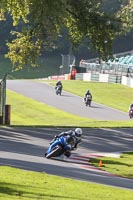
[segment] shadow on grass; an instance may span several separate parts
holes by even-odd
[[[132,167],[133,165],[131,164],[124,163],[124,161],[122,162],[113,160],[109,160],[104,158],[105,159],[101,159],[103,164],[103,168],[105,165],[111,164],[112,165],[119,165],[128,167]],[[94,158],[90,158],[90,163],[93,165],[97,165],[98,166],[100,159]]]
[[[129,155],[133,155],[133,152],[126,152],[122,154],[124,155],[123,156],[126,154]]]
[[[47,193],[48,193],[48,189],[47,187],[46,189],[44,184],[44,188],[34,187],[16,184],[15,184],[0,182],[0,193],[5,195],[6,194],[12,196],[19,196],[21,198],[25,197],[33,199],[38,199],[36,198],[41,199],[39,198],[44,199],[42,198],[46,199],[48,198],[69,199],[77,199],[77,196],[76,198],[72,197],[69,197],[67,192],[67,195],[60,195],[52,194],[45,194],[45,190],[46,192]],[[42,191],[39,190],[41,189]],[[54,190],[53,193],[55,192]],[[79,197],[78,199],[80,200]],[[51,191],[49,192],[51,193]],[[12,200],[12,197],[11,198]]]

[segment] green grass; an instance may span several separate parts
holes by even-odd
[[[99,121],[77,116],[57,109],[29,98],[18,94],[9,90],[7,90],[7,104],[11,104],[11,125],[30,126],[64,126],[73,127],[77,126],[86,127],[114,127],[133,127],[133,124],[131,120],[127,121]]]
[[[62,81],[64,90],[71,92],[82,97],[83,97],[86,91],[89,90],[90,90],[93,96],[93,101],[95,101],[95,102],[109,106],[125,112],[128,112],[128,108],[130,104],[133,100],[133,88],[128,87],[120,84],[104,83],[96,82],[91,82],[75,80],[70,80],[72,81]],[[56,83],[53,81],[49,81],[50,84],[54,85]]]
[[[42,173],[31,172],[8,167],[4,167],[0,166],[0,200],[7,200],[11,199],[16,200],[20,199],[25,200],[33,199],[37,200],[41,199],[54,200],[58,199],[63,200],[67,199],[74,200],[104,200],[115,200],[119,199],[124,200],[132,199],[133,191],[96,184],[86,182],[78,181],[71,179],[63,178]],[[101,127],[133,127],[132,120],[126,121],[98,121],[80,117],[67,113],[44,104],[7,90],[7,104],[11,104],[11,125],[44,126],[64,126]],[[105,104],[127,112],[129,104],[132,100],[132,89],[121,85],[108,84],[102,83],[94,83],[79,81],[63,81],[63,85],[65,90],[69,91],[82,97],[87,89],[90,89],[93,95],[93,100],[97,102]],[[132,154],[124,154],[120,160],[115,158],[102,158],[104,166],[102,167],[104,170],[111,171],[113,168],[113,173],[125,176],[132,178],[132,164]],[[99,161],[93,160],[92,163],[97,165]],[[56,83],[52,81],[49,82],[54,85]]]
[[[20,95],[19,95],[16,93],[8,90],[7,93],[7,103],[11,105],[11,125],[21,125],[44,126],[75,126],[80,124],[85,125],[87,125],[90,121],[91,123],[91,119],[82,118],[75,115],[70,114],[57,109],[47,105],[33,100],[24,96]]]
[[[37,200],[53,200],[51,199],[58,200],[94,200],[125,200],[132,199],[133,195],[133,191],[116,188],[111,187],[97,184],[84,182],[82,181],[77,181],[72,179],[57,177],[59,176],[53,176],[43,173],[39,173],[22,170],[8,167],[2,167],[1,165],[0,170],[0,199],[3,200],[28,200],[32,199]]]
[[[89,162],[93,164],[94,166],[99,167],[99,163],[101,159],[102,163],[102,166],[100,167],[101,169],[123,177],[133,178],[133,152],[127,152],[122,154],[121,154],[120,158],[105,157],[99,158],[91,158]]]

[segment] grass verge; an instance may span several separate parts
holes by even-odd
[[[85,126],[83,125],[88,126],[89,123],[93,121],[90,119],[79,117],[57,109],[45,104],[36,101],[24,96],[18,94],[14,92],[8,90],[7,93],[7,103],[10,104],[11,104],[11,125],[38,126],[76,126],[80,125]]]
[[[63,200],[67,199],[74,200],[104,200],[113,200],[111,199],[120,200],[118,199],[125,200],[132,199],[133,193],[133,191],[120,189],[121,188],[115,188],[107,186],[91,183],[89,183],[81,181],[77,181],[72,179],[57,177],[58,176],[53,176],[43,173],[32,172],[13,168],[9,167],[2,167],[4,166],[0,167],[0,199],[3,200],[20,200],[18,199],[25,200],[33,199],[36,200],[46,200],[44,199],[50,200],[54,199],[55,200]]]
[[[8,90],[7,93],[7,104],[11,104],[11,125],[30,126],[49,126],[78,127],[76,126],[85,127],[91,127],[95,128],[106,127],[133,127],[133,125],[132,121],[106,121],[94,120],[87,118],[77,116],[60,110],[53,107],[40,102],[38,102],[34,100],[24,96]]]
[[[72,80],[68,81],[62,81],[63,85],[63,89],[67,91],[75,94],[79,96],[83,97],[86,91],[89,90],[91,91],[93,97],[93,101],[97,102],[98,103],[106,105],[119,110],[126,112],[128,112],[128,109],[130,104],[133,100],[132,97],[133,89],[129,87],[119,84],[108,83],[94,82],[83,81],[75,80]],[[55,85],[55,81],[49,81],[50,84]]]
[[[38,126],[64,126],[75,127],[75,126],[100,128],[101,127],[133,127],[132,120],[122,121],[106,121],[94,120],[87,118],[77,116],[60,110],[47,105],[16,93],[8,90],[7,93],[7,104],[11,104],[11,125]],[[84,92],[89,87],[92,92],[93,98],[96,102],[101,103],[101,97],[102,99],[102,103],[109,106],[113,107],[113,105],[116,105],[115,108],[119,109],[123,108],[124,112],[128,109],[129,101],[132,97],[131,98],[132,92],[131,94],[132,89],[124,86],[111,84],[107,84],[91,83],[80,81],[63,81],[64,90],[74,93],[80,96],[84,96]],[[49,82],[54,85],[55,81]],[[115,85],[117,89],[113,90]],[[112,93],[114,97],[112,100]],[[122,99],[120,101],[119,96]],[[115,100],[112,104],[111,102]],[[124,96],[123,98],[120,96]]]
[[[110,200],[115,199],[115,200],[119,199],[124,200],[128,199],[132,199],[133,191],[125,190],[120,189],[101,185],[83,182],[70,179],[63,178],[55,176],[51,176],[44,173],[38,173],[26,171],[8,167],[0,167],[0,199],[4,200],[11,199],[16,200],[20,199],[24,200],[33,199],[48,199],[46,200],[54,199],[58,199],[63,200],[68,199],[85,200],[83,199],[100,200],[104,199]],[[66,113],[62,111],[49,106],[38,102],[8,90],[7,93],[7,103],[11,105],[12,112],[11,113],[11,125],[44,126],[67,126],[96,127],[133,127],[132,121],[98,121],[80,117]],[[125,111],[127,111],[127,108],[130,103],[132,89],[130,88],[119,85],[105,84],[82,82],[78,81],[68,82],[63,81],[64,89],[68,91],[76,94],[83,97],[85,90],[90,89],[93,95],[93,100],[118,109]],[[115,167],[120,163],[124,163],[127,161],[114,161],[113,158],[101,158],[106,160],[108,164],[109,163],[113,163]],[[126,175],[130,165],[129,163],[120,165],[126,167],[125,174]],[[111,172],[103,160],[104,165],[104,169]],[[119,170],[116,169],[116,172],[121,171],[118,165]],[[53,81],[52,84],[56,84]],[[102,91],[103,87],[105,89]],[[121,101],[119,101],[121,97]]]
[[[99,158],[91,158],[90,161],[94,166],[99,167],[99,163],[101,159],[102,162],[102,166],[100,167],[101,169],[112,173],[120,176],[129,178],[133,178],[133,152],[128,152],[121,154],[120,158],[105,157]]]

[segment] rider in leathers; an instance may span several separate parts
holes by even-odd
[[[88,89],[84,96],[84,103],[86,100],[87,94],[88,96],[89,94],[92,101],[92,95],[90,91]]]
[[[56,136],[57,137],[61,137],[62,136],[70,138],[69,140],[71,141],[71,140],[75,142],[71,145],[74,145],[71,147],[75,150],[76,149],[78,144],[81,142],[82,130],[81,128],[77,128],[73,131],[74,130],[68,130],[70,131],[63,132]]]
[[[55,136],[54,140],[52,140],[50,144],[54,143],[52,142],[54,141],[58,138],[62,136],[66,138],[66,140],[67,144],[66,142],[67,151],[63,154],[66,155],[68,158],[71,154],[71,151],[74,150],[78,149],[77,148],[77,145],[81,142],[82,130],[81,128],[77,128],[73,131],[74,130],[68,130],[70,131],[63,132],[58,135]]]
[[[133,103],[131,103],[129,107],[129,112],[133,107]]]
[[[61,92],[63,87],[61,80],[60,82],[59,80],[56,84],[55,89],[60,85],[61,87]]]

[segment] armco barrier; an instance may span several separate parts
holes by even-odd
[[[129,87],[133,88],[133,79],[132,77],[128,77],[119,75],[105,74],[101,73],[103,74],[93,74],[93,75],[90,73],[77,73],[75,79],[76,80],[90,81],[97,82],[104,82],[117,83],[125,85]],[[64,74],[66,75],[62,75],[52,76],[48,77],[49,80],[70,80],[69,77],[70,79],[70,74]]]
[[[86,81],[91,81],[91,73],[83,73],[83,80]]]
[[[56,75],[54,76],[50,76],[49,79],[52,80],[65,80],[65,75]]]
[[[99,74],[93,74],[92,72],[91,77],[91,81],[98,82],[99,82]]]
[[[117,75],[109,75],[109,77],[108,82],[113,83],[121,83],[121,77],[123,76]]]
[[[127,77],[126,76],[122,76],[121,84],[126,85],[127,85]]]
[[[99,82],[108,82],[109,76],[109,74],[99,74]]]
[[[109,77],[108,82],[112,83],[116,83],[116,76],[114,75],[109,75]]]
[[[131,80],[132,79],[127,78],[127,84],[125,85],[130,86]]]
[[[130,78],[130,86],[129,87],[133,88],[133,79]],[[129,78],[128,77],[128,79],[129,79]]]
[[[83,73],[77,73],[75,79],[78,80],[83,80]]]
[[[51,80],[70,80],[71,78],[71,74],[63,74],[65,75],[61,75],[49,76],[48,79]]]
[[[116,83],[120,83],[121,84],[122,75],[121,77],[121,75],[117,75],[116,78]]]

